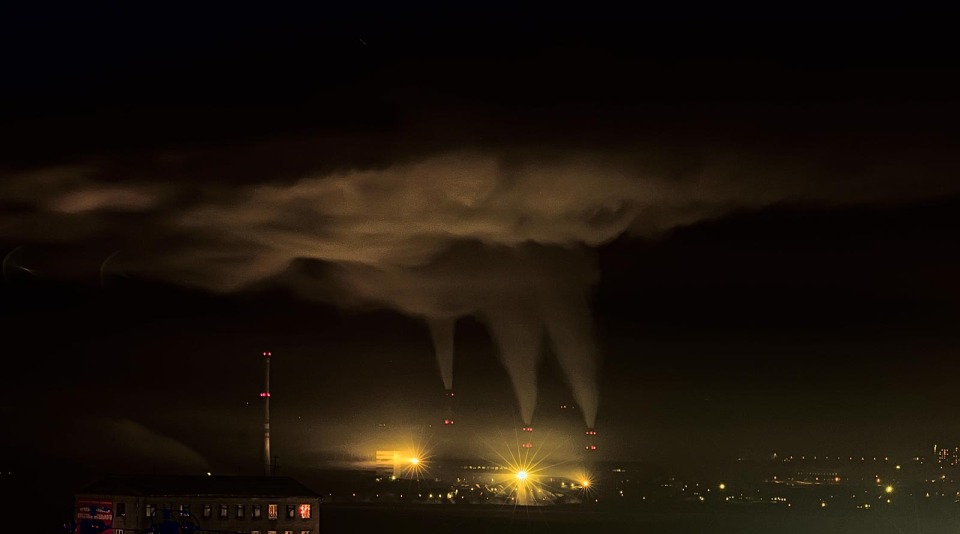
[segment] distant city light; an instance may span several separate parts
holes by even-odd
[[[590,480],[586,479],[585,479],[581,481],[581,485],[585,488],[590,487],[591,483]]]
[[[719,489],[721,490],[725,490],[726,489],[726,485],[724,483],[720,483],[719,485]]]
[[[888,485],[887,487],[886,485],[885,492],[888,494],[892,493],[894,490],[893,486],[892,485]]]
[[[516,478],[521,481],[526,480],[528,476],[528,474],[525,470],[521,470],[516,473]]]
[[[420,459],[415,457],[413,459],[412,457],[409,461],[411,464],[416,465],[420,463]]]

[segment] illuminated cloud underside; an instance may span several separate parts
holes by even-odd
[[[847,176],[822,171],[820,164],[771,155],[706,153],[696,166],[664,164],[648,151],[635,154],[582,152],[507,160],[489,152],[455,151],[374,170],[358,169],[301,178],[283,183],[249,180],[233,186],[171,182],[145,171],[136,182],[106,182],[94,166],[41,169],[13,176],[0,185],[0,192],[9,201],[34,206],[34,210],[0,222],[0,234],[45,241],[126,236],[131,248],[111,261],[122,268],[221,291],[231,291],[287,273],[295,260],[315,260],[334,266],[332,279],[312,280],[302,274],[285,278],[310,297],[333,299],[345,306],[375,303],[426,318],[435,341],[444,387],[453,387],[453,328],[457,317],[474,315],[488,323],[516,391],[522,417],[529,424],[536,404],[536,367],[543,339],[548,339],[584,411],[586,425],[593,426],[599,399],[596,384],[596,350],[589,307],[590,288],[598,279],[593,248],[627,232],[650,235],[739,209],[767,206],[779,202],[847,203],[908,201],[959,187],[933,176],[924,187],[890,178],[908,173],[910,160],[882,169],[852,169]],[[138,250],[141,232],[169,244],[164,250]],[[117,212],[140,218],[136,227],[114,220]]]

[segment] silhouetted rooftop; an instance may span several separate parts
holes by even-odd
[[[78,494],[128,495],[141,496],[218,496],[251,497],[318,497],[317,493],[290,477],[242,476],[168,476],[146,475],[110,475],[83,488]]]

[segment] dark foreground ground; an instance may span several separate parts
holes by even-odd
[[[960,532],[960,511],[944,509],[933,512],[910,511],[849,513],[795,513],[785,510],[772,511],[751,509],[697,513],[685,512],[670,513],[634,512],[627,510],[592,510],[537,507],[455,506],[430,505],[418,506],[397,506],[354,504],[324,504],[321,515],[321,534],[364,532],[396,533],[401,532],[458,533],[511,533],[538,534],[630,532],[641,533],[725,533],[748,534],[831,533],[854,534],[917,533],[932,534]]]

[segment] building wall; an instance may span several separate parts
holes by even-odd
[[[173,520],[179,520],[181,511],[187,512],[194,517],[203,530],[269,534],[319,534],[319,497],[313,497],[179,497],[175,496],[159,497],[144,497],[105,495],[85,495],[77,495],[77,500],[112,500],[114,513],[113,524],[114,534],[120,534],[119,530],[141,531],[152,524],[163,520],[165,510],[170,510]],[[302,518],[301,513],[303,505],[309,506],[309,518]],[[276,518],[270,518],[270,505],[276,506]],[[205,504],[209,506],[209,517],[204,517]],[[259,505],[260,517],[254,517],[254,511]],[[288,506],[292,508],[293,518],[288,517]],[[225,518],[221,513],[221,506],[226,506]],[[244,511],[239,518],[239,506]]]

